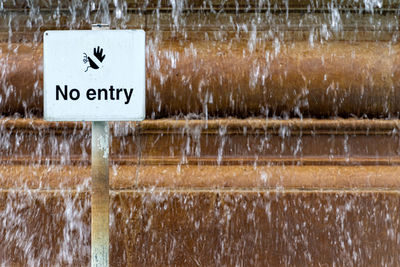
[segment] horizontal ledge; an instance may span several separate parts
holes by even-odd
[[[179,41],[195,41],[208,40],[209,42],[226,40],[245,41],[251,42],[254,38],[265,41],[273,41],[276,35],[268,34],[272,31],[279,34],[279,41],[309,41],[312,37],[317,43],[317,40],[331,41],[383,41],[397,43],[397,28],[392,26],[398,21],[395,13],[380,12],[366,15],[354,14],[350,16],[341,16],[339,31],[331,25],[326,29],[330,32],[329,39],[320,31],[322,25],[330,25],[330,17],[323,13],[307,14],[299,10],[295,13],[291,11],[286,19],[286,12],[267,15],[261,12],[255,13],[241,13],[235,14],[227,12],[223,13],[192,12],[181,16],[178,21],[179,27],[176,27],[176,21],[171,14],[160,12],[158,16],[151,14],[130,14],[128,19],[125,23],[124,29],[141,29],[146,31],[148,41],[155,38],[164,43]],[[42,34],[48,30],[70,30],[71,26],[75,30],[90,30],[92,23],[85,21],[79,20],[79,24],[72,26],[68,14],[61,15],[59,21],[55,22],[51,13],[41,11],[45,23],[29,25],[30,18],[28,13],[21,13],[14,17],[18,22],[18,27],[12,28],[13,35],[9,35],[8,17],[0,18],[0,41],[4,43],[24,43],[35,46],[42,41]],[[119,23],[115,21],[110,25],[110,29],[121,29]],[[256,32],[244,29],[256,27]],[[303,16],[313,17],[307,19]],[[96,19],[92,16],[91,21]],[[266,17],[269,19],[259,19]]]
[[[347,1],[341,1],[339,5],[334,1],[330,0],[325,2],[296,0],[292,1],[285,1],[273,0],[263,3],[259,1],[237,0],[222,0],[205,2],[202,0],[196,0],[182,3],[178,7],[174,7],[170,1],[161,1],[127,0],[125,8],[129,11],[147,12],[156,10],[161,11],[174,11],[178,10],[180,12],[201,10],[199,11],[209,11],[213,12],[230,10],[238,12],[249,11],[265,11],[269,10],[272,12],[277,11],[298,9],[306,11],[308,10],[315,11],[323,10],[328,11],[331,6],[340,10],[346,10],[359,11],[367,8],[363,2]],[[35,2],[34,8],[47,11],[54,11],[55,7],[59,11],[69,11],[69,2],[62,2],[56,5],[48,1],[40,0]],[[24,10],[32,8],[31,4],[21,1],[7,2],[3,3],[3,11],[14,10]],[[381,7],[370,4],[370,9],[379,10],[396,10],[397,6],[397,1],[384,0],[380,2]],[[77,7],[77,11],[83,10],[90,5],[90,11],[95,12],[99,10],[99,5],[93,5],[92,2],[85,0],[81,2],[81,8]],[[107,8],[111,11],[117,8],[122,8],[113,4],[109,4]]]
[[[177,157],[158,157],[150,156],[138,158],[134,156],[128,157],[122,157],[111,155],[110,162],[113,165],[123,166],[128,165],[155,166],[209,166],[213,167],[222,166],[273,166],[277,165],[302,166],[388,166],[400,166],[400,156],[384,157],[377,158],[369,157],[335,157],[331,158],[325,157],[308,157],[306,156],[278,157],[278,155],[268,157],[252,156],[244,157],[240,155],[236,157],[224,157],[218,162],[217,156],[201,157],[187,157],[183,164],[181,158]],[[48,165],[48,164],[60,166],[70,165],[73,166],[90,166],[90,160],[71,156],[67,163],[59,157],[53,157],[33,158],[30,156],[14,156],[12,157],[0,157],[0,164],[5,165]]]
[[[306,7],[291,7],[287,8],[284,6],[279,6],[277,9],[272,9],[265,7],[260,8],[252,7],[248,8],[242,7],[237,8],[233,7],[227,7],[205,8],[198,7],[190,8],[184,8],[179,11],[181,14],[190,13],[206,13],[215,14],[215,12],[232,13],[237,14],[246,13],[267,13],[274,14],[287,12],[292,13],[312,14],[315,13],[328,13],[332,12],[330,8],[327,7],[323,8],[316,8],[311,10]],[[172,7],[167,7],[155,8],[157,7],[139,8],[132,7],[126,9],[126,13],[141,14],[153,14],[154,12],[167,13],[171,13],[175,11]],[[364,8],[348,7],[338,7],[336,11],[341,12],[363,14],[371,14],[371,11]],[[394,13],[398,12],[398,9],[393,7],[383,7],[379,8],[373,8],[374,12],[385,13]],[[0,12],[0,14],[10,12],[26,14],[26,9],[20,8],[7,8]],[[40,13],[54,13],[54,8],[41,8]],[[70,9],[66,8],[60,8],[58,11],[61,15],[70,13]],[[111,14],[117,10],[116,8],[109,8],[109,13]],[[94,15],[100,9],[96,9],[89,12]]]
[[[224,188],[197,188],[189,187],[187,188],[149,188],[127,189],[122,189],[110,190],[110,195],[129,194],[184,194],[194,194],[209,193],[220,194],[218,193],[227,194],[267,194],[271,193],[276,194],[349,194],[355,195],[360,194],[372,194],[376,193],[385,194],[400,194],[400,189],[374,188],[375,189],[365,188],[353,188],[331,189],[324,188],[318,189],[287,189],[255,188],[242,188],[238,189]],[[90,190],[60,189],[33,189],[11,188],[9,189],[0,189],[0,194],[5,193],[14,193],[21,194],[25,193],[30,195],[35,194],[91,194]]]
[[[110,163],[116,166],[206,166],[210,167],[227,166],[258,166],[281,165],[324,166],[400,166],[399,141],[400,135],[399,120],[364,120],[348,119],[326,120],[295,120],[236,119],[202,120],[165,120],[146,120],[140,123],[130,122],[120,122],[110,123],[111,127]],[[0,160],[0,164],[7,165],[43,166],[56,165],[90,166],[90,123],[77,122],[73,123],[57,123],[31,119],[2,119],[0,123],[0,130],[3,135]]]
[[[145,120],[141,122],[110,122],[111,134],[114,129],[127,127],[136,128],[143,134],[162,133],[180,133],[182,129],[200,127],[203,133],[218,133],[223,127],[229,133],[250,133],[256,131],[280,132],[283,128],[287,128],[293,133],[298,131],[304,134],[346,134],[349,132],[356,134],[390,134],[392,131],[400,129],[400,120],[396,119],[392,120],[380,119],[292,119],[285,120],[273,119],[236,119],[229,118],[225,119],[200,120],[190,119],[171,119]],[[89,131],[92,128],[90,122],[51,122],[40,119],[11,119],[7,117],[0,119],[0,129],[4,130],[19,131],[32,131],[36,132],[51,131],[68,131],[85,130]]]
[[[110,166],[110,186],[112,190],[163,189],[178,189],[193,188],[209,190],[218,190],[223,189],[236,190],[247,189],[284,191],[293,189],[310,190],[358,190],[381,189],[400,190],[400,181],[398,177],[400,166],[256,166],[135,166]],[[62,189],[84,191],[90,189],[90,166],[35,166],[13,165],[0,165],[0,187],[4,190],[24,189],[57,190]]]

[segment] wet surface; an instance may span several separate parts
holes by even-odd
[[[45,30],[91,29],[91,23],[106,23],[113,29],[142,29],[146,31],[146,120],[140,123],[110,123],[110,262],[113,266],[399,266],[399,163],[399,82],[398,3],[394,1],[223,1],[46,1],[0,1],[0,186],[0,266],[88,266],[90,261],[91,174],[90,169],[91,123],[46,122],[42,120],[42,35]]]

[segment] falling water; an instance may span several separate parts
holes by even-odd
[[[43,122],[43,86],[42,41],[45,30],[89,30],[94,23],[109,24],[112,29],[142,29],[146,31],[146,119],[143,123],[111,122],[110,205],[110,257],[112,266],[358,266],[399,265],[400,228],[398,181],[400,147],[399,118],[399,3],[394,0],[337,1],[333,0],[289,1],[261,0],[209,1],[83,0],[63,1],[43,0],[0,0],[0,106],[2,117],[0,123],[0,266],[88,266],[90,261],[90,123]]]

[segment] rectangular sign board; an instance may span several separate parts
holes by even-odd
[[[138,121],[145,119],[145,32],[141,30],[112,30],[90,31],[45,31],[44,36],[44,116],[45,120],[56,121]]]

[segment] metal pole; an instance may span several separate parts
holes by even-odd
[[[91,208],[91,267],[105,267],[109,266],[109,169],[108,165],[109,143],[109,127],[108,122],[99,122],[92,122],[92,185]]]
[[[109,126],[107,121],[100,121],[98,122],[92,122],[92,160],[91,164],[92,172],[92,185],[91,208],[91,267],[109,267]],[[91,30],[109,29],[108,25],[93,25]]]

